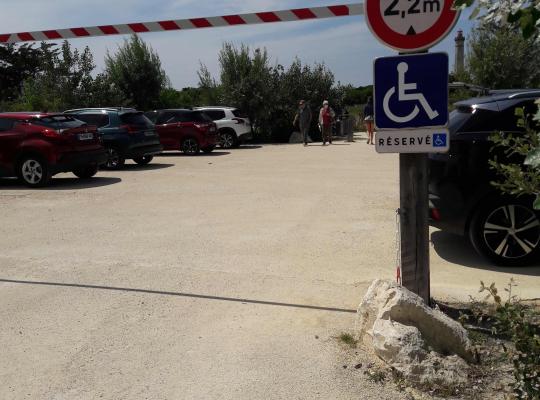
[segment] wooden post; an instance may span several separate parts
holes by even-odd
[[[428,214],[429,206],[427,162],[428,158],[427,154],[400,154],[400,204],[402,275],[402,282],[403,286],[422,297],[428,306],[430,303],[430,281],[429,236]]]

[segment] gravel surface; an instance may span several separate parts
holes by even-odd
[[[335,337],[354,330],[355,310],[372,279],[395,277],[395,210],[398,206],[398,157],[378,155],[361,140],[355,144],[339,143],[333,146],[254,146],[191,158],[174,153],[157,158],[147,168],[129,164],[124,171],[102,173],[90,182],[81,182],[67,174],[59,175],[50,188],[31,191],[11,180],[0,180],[0,215],[3,250],[0,256],[0,399],[6,399],[332,399],[403,399],[392,384],[380,385],[369,381],[352,363]],[[463,240],[435,232],[432,259],[433,292],[437,297],[463,299],[475,293],[480,280],[497,282],[501,286],[515,275],[522,295],[539,298],[540,269],[506,270],[494,269],[475,256]]]

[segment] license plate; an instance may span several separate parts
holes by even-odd
[[[216,130],[216,128],[214,127],[212,127],[208,130],[211,132],[215,132]]]
[[[147,131],[149,132],[145,132],[145,135],[149,137],[151,136],[155,136],[155,133],[151,131]]]
[[[83,134],[78,134],[78,139],[82,141],[87,140],[92,140],[94,138],[94,134],[92,133],[81,133]]]

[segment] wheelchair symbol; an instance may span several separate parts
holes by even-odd
[[[432,109],[425,97],[422,93],[410,93],[408,94],[405,92],[410,91],[417,90],[417,83],[405,83],[405,75],[409,68],[408,64],[406,62],[402,62],[397,65],[398,77],[398,101],[418,101],[430,119],[433,120],[440,115],[437,111]],[[417,104],[412,112],[406,116],[399,116],[394,114],[390,109],[390,101],[396,92],[396,87],[392,87],[385,95],[383,104],[384,110],[388,118],[397,123],[406,123],[411,121],[418,116],[420,110]]]
[[[447,135],[445,134],[434,134],[433,137],[433,146],[436,147],[446,147],[447,141]]]

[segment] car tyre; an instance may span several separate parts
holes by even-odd
[[[478,209],[471,221],[469,232],[469,237],[476,251],[497,265],[506,266],[520,266],[529,265],[540,259],[540,213],[534,210],[531,202],[515,199],[500,199],[483,205]]]
[[[202,149],[202,150],[205,154],[209,154],[213,152],[215,150],[215,146],[209,146]]]
[[[93,177],[97,174],[98,170],[99,169],[97,165],[90,165],[75,169],[72,173],[81,179],[89,179]]]
[[[107,148],[107,153],[108,157],[106,163],[104,164],[104,168],[108,170],[117,170],[123,167],[125,163],[125,159],[121,156],[117,149],[113,148]]]
[[[194,138],[189,137],[183,140],[181,144],[181,149],[184,154],[193,156],[199,154],[200,150],[200,147],[198,141]]]
[[[41,157],[29,156],[22,159],[18,166],[18,176],[27,186],[35,188],[40,187],[44,187],[48,185],[52,176],[48,164]]]
[[[154,157],[152,156],[145,156],[141,157],[138,157],[133,159],[135,163],[136,163],[139,165],[147,165],[152,161]]]
[[[228,129],[226,130],[222,130],[219,134],[220,147],[227,149],[235,148],[239,145],[237,136],[236,133],[232,130]]]

